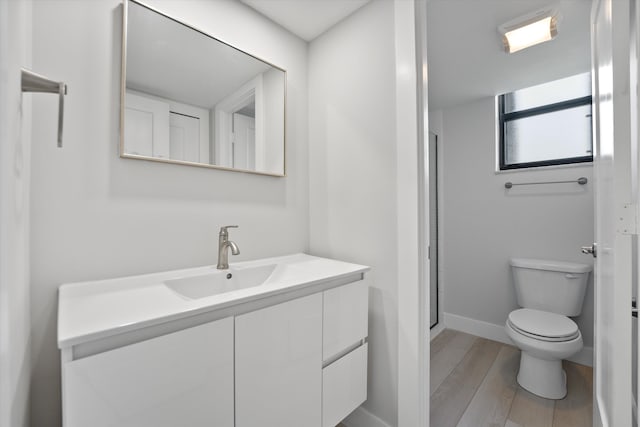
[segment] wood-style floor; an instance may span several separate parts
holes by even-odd
[[[519,350],[511,346],[451,330],[445,330],[431,341],[431,400],[430,427],[592,427],[592,368],[564,361],[568,384],[568,395],[562,400],[548,400],[529,393],[517,384],[516,377],[519,366]]]

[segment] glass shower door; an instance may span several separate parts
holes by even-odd
[[[430,327],[432,328],[438,324],[439,318],[438,291],[438,190],[437,179],[438,175],[437,162],[437,156],[438,152],[437,145],[437,136],[434,132],[429,132],[429,157],[429,216],[430,220],[429,229],[429,251],[430,267],[429,271],[430,279]]]

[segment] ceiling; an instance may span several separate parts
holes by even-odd
[[[126,80],[127,88],[136,90],[180,102],[209,109],[253,78],[270,70],[271,66],[242,52],[134,2],[130,2],[128,10]]]
[[[339,22],[370,1],[371,0],[241,0],[241,1],[269,18],[299,37],[309,42]]]
[[[590,70],[590,16],[591,2],[586,0],[563,0],[555,2],[562,15],[557,37],[553,40],[512,54],[504,53],[497,27],[505,22],[549,5],[549,0],[430,0],[427,4],[429,109],[441,109],[470,102],[484,97],[496,95]]]

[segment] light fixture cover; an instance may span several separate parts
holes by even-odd
[[[556,37],[558,30],[558,26],[561,16],[554,7],[549,7],[544,9],[533,12],[510,21],[498,27],[498,29],[502,35],[502,39],[506,53],[513,53],[534,45],[551,40]]]

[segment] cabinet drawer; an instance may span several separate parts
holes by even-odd
[[[323,293],[323,362],[328,360],[368,336],[368,287],[364,281],[360,281],[328,290]]]
[[[323,369],[322,422],[322,427],[334,427],[348,415],[365,401],[367,397],[367,362],[368,344],[364,344]]]

